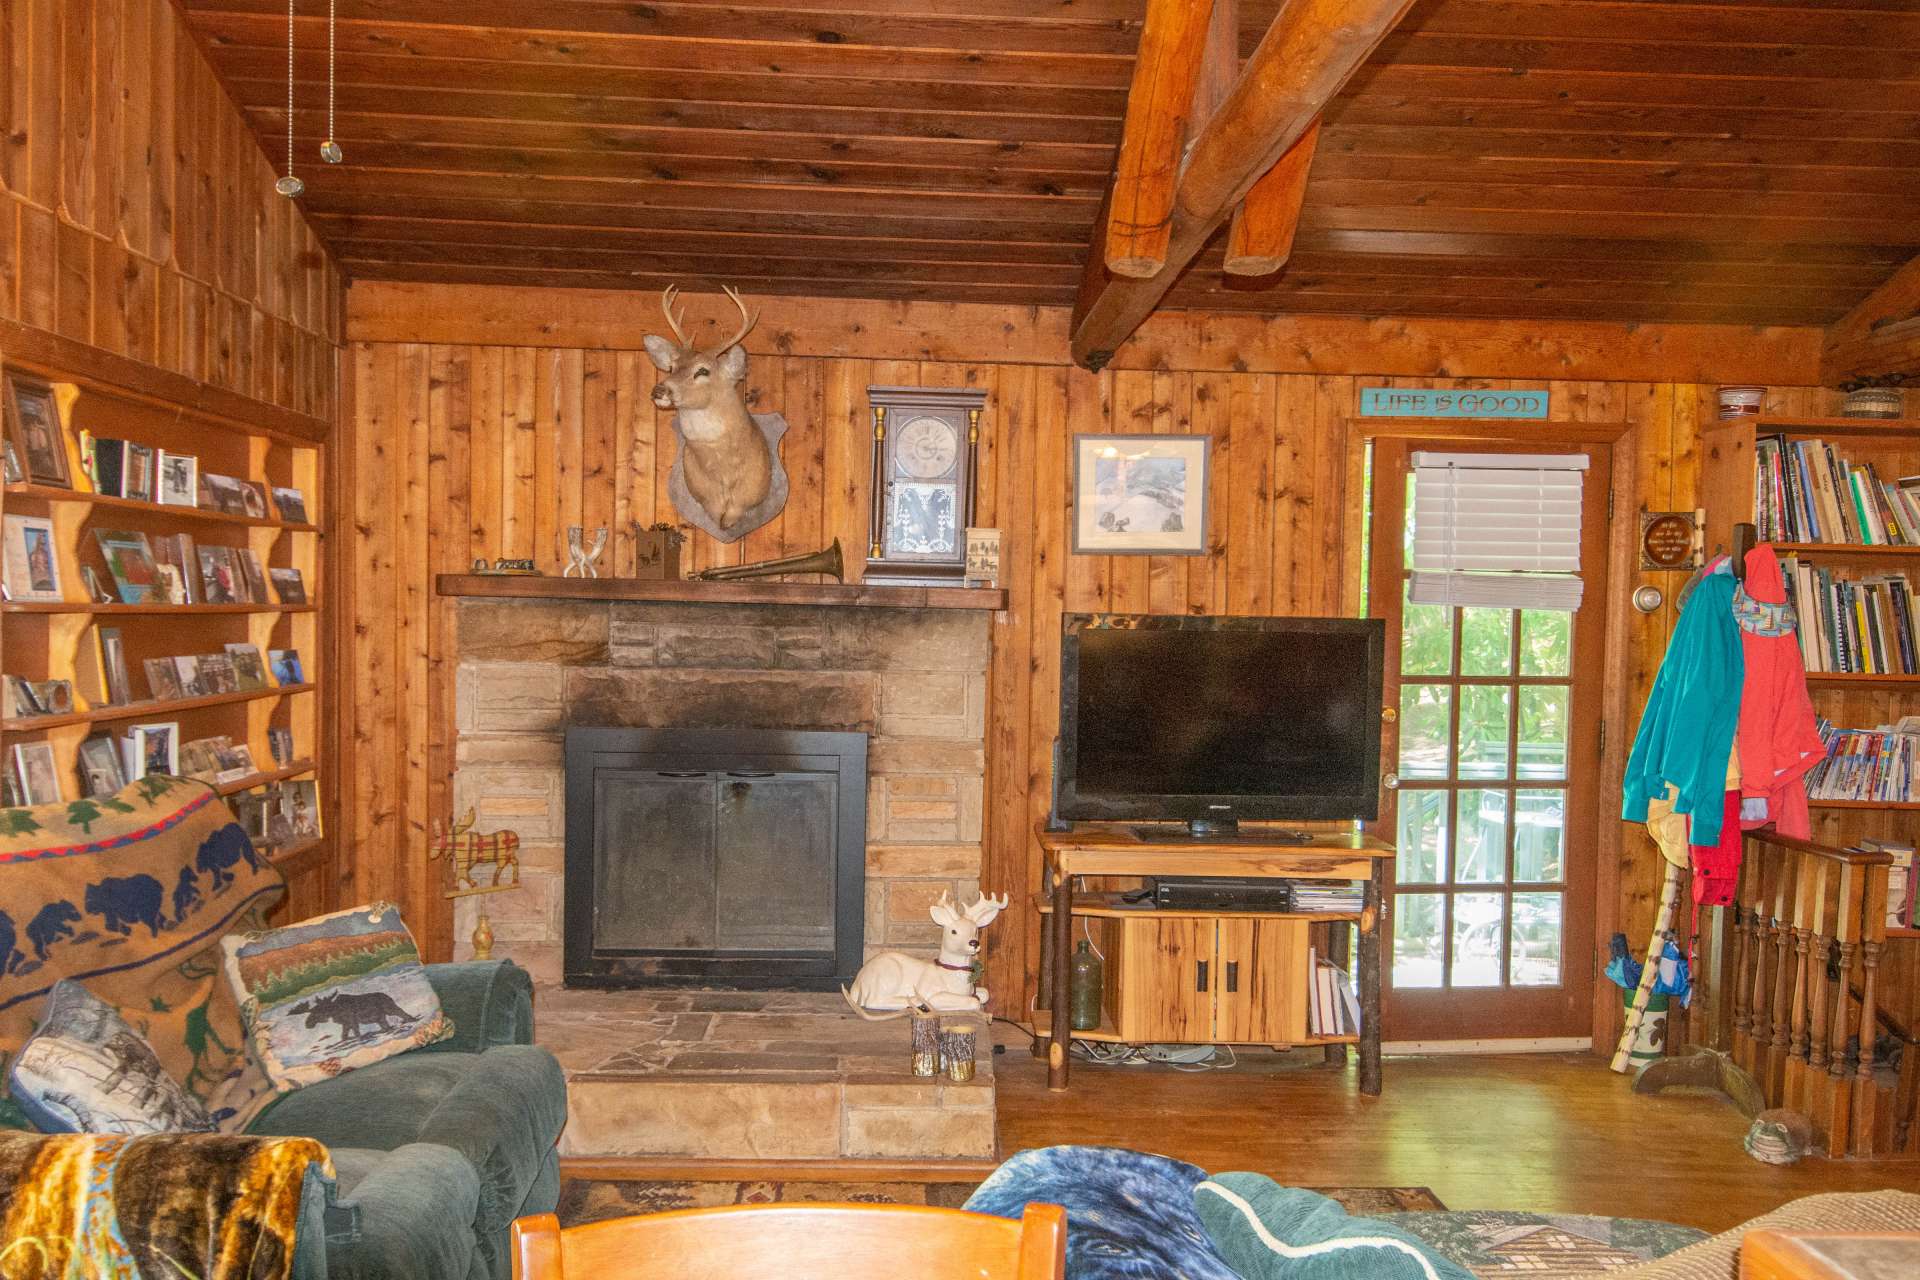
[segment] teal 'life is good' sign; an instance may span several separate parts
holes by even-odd
[[[1422,417],[1445,418],[1542,419],[1548,416],[1549,394],[1548,390],[1447,390],[1412,388],[1370,387],[1362,389],[1360,413],[1366,417]]]

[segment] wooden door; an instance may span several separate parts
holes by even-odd
[[[1390,733],[1380,826],[1398,849],[1389,898],[1387,963],[1383,964],[1383,1023],[1394,1040],[1557,1039],[1591,1035],[1596,821],[1617,808],[1618,797],[1598,784],[1606,595],[1607,489],[1611,452],[1606,446],[1535,443],[1518,434],[1511,443],[1445,441],[1426,446],[1452,451],[1588,453],[1582,508],[1582,606],[1570,612],[1415,605],[1407,601],[1413,440],[1377,440],[1373,466],[1370,610],[1387,621],[1385,703],[1399,713]]]
[[[1215,1040],[1226,1043],[1292,1044],[1305,1036],[1306,922],[1299,920],[1261,920],[1225,917],[1218,922],[1217,949],[1219,972],[1214,1010]]]
[[[1125,921],[1119,985],[1121,1007],[1118,1013],[1118,1032],[1128,1042],[1203,1043],[1213,1040],[1214,992],[1219,979],[1215,953],[1215,922],[1208,918],[1168,918]]]

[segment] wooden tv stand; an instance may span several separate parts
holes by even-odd
[[[1370,837],[1345,833],[1316,834],[1306,843],[1262,843],[1245,833],[1217,841],[1184,837],[1158,842],[1126,824],[1080,824],[1071,832],[1038,831],[1045,857],[1045,892],[1041,904],[1049,943],[1048,1026],[1036,1018],[1035,1035],[1045,1038],[1050,1090],[1068,1088],[1071,1039],[1153,1039],[1184,1043],[1358,1045],[1360,1092],[1373,1097],[1381,1093],[1379,931],[1383,867],[1394,855],[1393,847]],[[1129,905],[1113,894],[1074,895],[1078,876],[1149,877],[1165,875],[1347,880],[1365,882],[1363,909],[1357,913],[1292,913],[1154,909],[1150,904]],[[1363,1023],[1358,1037],[1309,1037],[1305,1034],[1307,926],[1342,921],[1358,923],[1357,979]],[[1122,944],[1109,952],[1107,967],[1108,1014],[1100,1031],[1073,1033],[1066,994],[1076,919],[1090,930],[1097,919],[1106,935]]]

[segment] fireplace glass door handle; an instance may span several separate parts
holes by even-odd
[[[704,778],[708,776],[706,771],[663,771],[657,771],[657,776],[666,778],[685,779],[691,779]]]
[[[753,779],[764,778],[775,776],[773,771],[762,771],[728,770],[728,777]]]

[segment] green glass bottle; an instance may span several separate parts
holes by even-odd
[[[1077,1031],[1097,1029],[1100,1025],[1104,984],[1102,958],[1092,950],[1089,941],[1082,939],[1070,962],[1069,995],[1070,1028]]]

